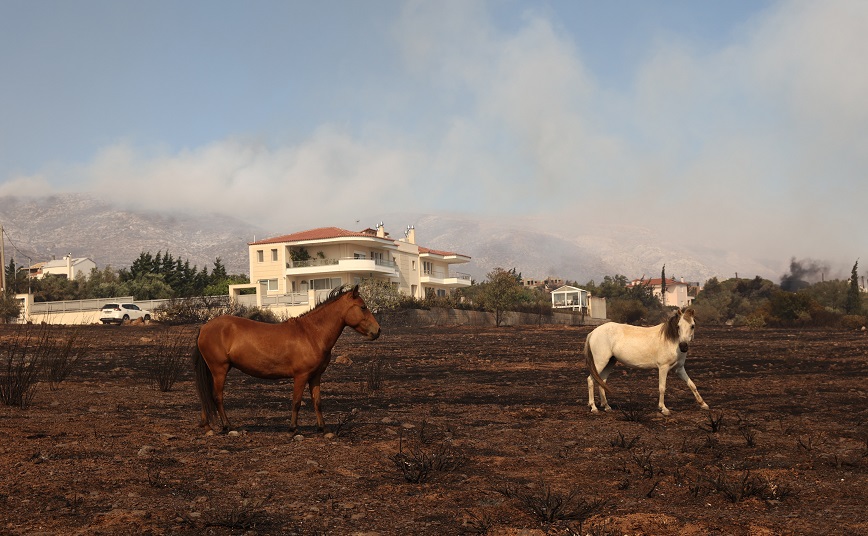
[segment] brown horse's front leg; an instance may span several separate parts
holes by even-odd
[[[309,386],[313,403],[317,421],[318,430],[321,432],[325,432],[325,425],[323,416],[321,410],[321,399],[320,384],[321,376],[318,374],[309,380]]]
[[[297,428],[298,414],[301,404],[301,402],[307,378],[306,376],[296,376],[294,379],[291,416],[290,431],[294,432]]]

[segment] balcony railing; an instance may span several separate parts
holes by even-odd
[[[443,270],[438,270],[423,270],[423,277],[427,277],[437,279],[456,279],[470,281],[471,277],[469,274],[457,272],[450,272]]]
[[[328,258],[322,259],[320,258],[301,261],[290,261],[286,263],[286,269],[319,267],[338,266],[343,262],[347,262],[357,261],[368,262],[372,261],[378,267],[395,270],[397,269],[395,261],[376,258],[365,258],[345,257],[343,258]]]

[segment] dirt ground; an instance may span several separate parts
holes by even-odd
[[[686,368],[712,411],[702,411],[677,375],[669,378],[666,402],[673,415],[664,418],[656,409],[657,372],[616,368],[610,379],[612,412],[593,415],[587,409],[586,370],[578,358],[588,327],[415,327],[383,322],[384,336],[371,343],[348,329],[337,343],[321,389],[329,435],[318,433],[307,392],[297,435],[288,431],[290,382],[258,380],[233,371],[227,381],[226,406],[234,428],[229,434],[206,433],[197,426],[198,406],[189,366],[168,393],[152,386],[148,373],[162,342],[178,336],[193,338],[193,331],[154,325],[51,328],[59,338],[70,329],[82,330],[93,349],[56,390],[41,382],[28,410],[0,405],[0,534],[487,534],[695,535],[868,534],[868,337],[865,333],[828,330],[752,330],[698,326]],[[0,325],[0,337],[7,341],[16,327]]]

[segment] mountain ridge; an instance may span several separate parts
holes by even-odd
[[[667,276],[703,283],[710,277],[728,278],[738,272],[746,276],[774,277],[775,269],[732,252],[674,244],[658,233],[643,227],[628,225],[587,224],[576,230],[529,219],[505,220],[457,214],[425,214],[394,212],[374,217],[387,223],[386,229],[396,239],[407,224],[415,227],[418,244],[430,248],[460,253],[471,257],[471,263],[455,266],[456,271],[467,273],[476,281],[482,281],[493,268],[517,269],[525,278],[543,279],[551,276],[582,283],[592,280],[599,282],[606,275],[623,274],[629,278],[658,277],[665,263]],[[48,260],[72,253],[74,257],[88,256],[101,268],[110,266],[116,269],[129,266],[142,252],[167,252],[198,267],[211,267],[218,256],[230,273],[247,274],[249,266],[247,244],[255,239],[298,231],[304,228],[272,231],[227,215],[163,213],[149,210],[126,209],[88,195],[72,193],[37,197],[0,196],[0,223],[6,228],[6,258],[15,258],[17,265]]]

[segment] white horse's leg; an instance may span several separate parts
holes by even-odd
[[[614,367],[616,361],[612,357],[600,373],[600,377],[605,381],[607,381],[609,375],[612,371]],[[608,402],[606,393],[604,389],[600,386],[599,390],[601,405],[605,411],[609,411],[612,409]]]
[[[588,400],[588,405],[592,413],[598,413],[598,409],[595,403],[594,392],[594,382],[593,378],[590,374],[587,379],[589,397]]]
[[[669,366],[663,365],[658,367],[659,379],[658,378],[659,388],[659,398],[658,407],[662,413],[662,414],[667,416],[670,415],[670,411],[666,407],[664,402],[664,398],[666,386],[666,382],[669,369]]]
[[[683,379],[691,390],[696,400],[699,404],[702,409],[708,410],[709,406],[704,402],[695,385],[686,372],[685,368],[681,365],[676,371],[680,378]]]

